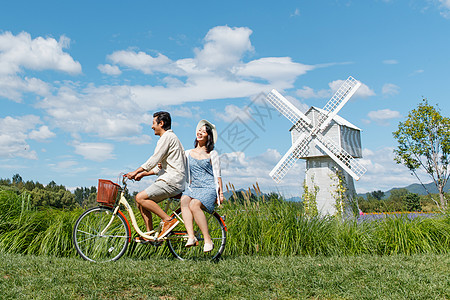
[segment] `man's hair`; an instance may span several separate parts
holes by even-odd
[[[211,128],[208,124],[204,124],[206,132],[208,135],[206,145],[206,152],[209,153],[214,149],[214,141],[213,132]],[[196,138],[194,142],[194,147],[197,147],[198,143],[198,141]]]
[[[171,129],[171,118],[170,113],[164,111],[160,111],[153,114],[154,119],[156,116],[156,122],[159,123],[162,121],[163,123],[162,129],[167,130]]]

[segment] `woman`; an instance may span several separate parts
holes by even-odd
[[[194,218],[204,237],[204,252],[208,252],[214,249],[214,245],[208,230],[207,221],[202,209],[213,212],[217,204],[223,203],[223,196],[222,183],[219,159],[217,151],[213,150],[217,137],[217,132],[215,126],[206,120],[202,120],[197,124],[196,137],[193,149],[186,151],[187,165],[187,174],[186,178],[188,185],[181,199],[181,208],[183,218],[188,235],[188,240],[185,246],[189,247],[198,245],[198,242],[194,234],[193,223]]]

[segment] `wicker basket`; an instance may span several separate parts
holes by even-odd
[[[115,203],[120,186],[112,181],[108,180],[99,179],[97,195],[97,202],[100,203],[110,206],[113,206]]]

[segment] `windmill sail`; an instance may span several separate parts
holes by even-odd
[[[299,157],[303,156],[308,149],[308,145],[311,139],[311,134],[307,135],[303,133],[290,148],[283,157],[278,163],[272,170],[269,174],[278,184],[293,166]]]
[[[320,131],[323,131],[331,120],[335,117],[340,110],[353,95],[356,91],[361,85],[361,83],[355,79],[351,75],[340,87],[338,90],[328,102],[323,109],[324,111],[329,112],[319,120]]]
[[[340,166],[356,180],[359,180],[364,173],[366,172],[366,168],[360,164],[357,160],[342,148],[337,145],[332,141],[328,138],[323,136],[317,135],[314,140],[319,147],[329,156]]]
[[[282,114],[289,120],[298,128],[302,131],[311,124],[311,120],[299,110],[291,103],[277,91],[274,89],[266,96],[266,100],[271,104]]]

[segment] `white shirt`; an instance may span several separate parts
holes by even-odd
[[[162,135],[158,141],[153,155],[141,166],[144,170],[149,171],[153,169],[158,176],[158,180],[163,180],[168,184],[183,191],[185,187],[186,159],[184,149],[178,138],[173,132],[172,130],[167,130]],[[160,170],[157,165],[161,161],[162,169]]]

